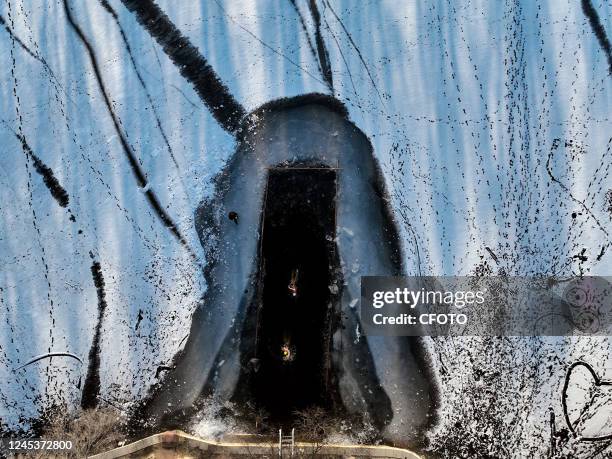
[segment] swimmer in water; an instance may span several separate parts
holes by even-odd
[[[282,344],[280,349],[281,359],[284,363],[288,363],[293,361],[295,358],[295,351],[294,347],[290,344],[291,343],[287,341]]]
[[[290,333],[287,329],[283,332],[282,343],[280,347],[280,357],[283,363],[288,363],[292,362],[295,358],[295,347],[292,342]]]
[[[281,347],[281,356],[284,361],[288,361],[291,357],[291,351],[289,345],[286,343],[284,343]]]
[[[297,295],[297,283],[299,271],[298,269],[293,269],[295,270],[292,270],[290,282],[288,286],[289,293],[294,297],[298,296]]]

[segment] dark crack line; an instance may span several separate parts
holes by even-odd
[[[32,159],[35,170],[42,178],[44,183],[52,196],[62,208],[66,208],[69,203],[69,195],[59,182],[52,169],[47,166],[32,150],[23,134],[15,133],[15,135],[20,142],[24,153]]]
[[[76,355],[68,352],[50,352],[33,358],[28,361],[24,364],[13,370],[15,372],[27,366],[47,358],[52,359],[50,358],[57,357],[68,357],[76,360],[82,364],[82,360]]]
[[[198,109],[198,106],[192,101],[189,98],[182,89],[181,89],[177,86],[173,84],[170,84],[170,88],[171,87],[181,94],[181,95],[194,109]]]
[[[582,0],[582,9],[590,24],[591,28],[607,58],[609,66],[609,73],[612,74],[612,47],[605,30],[602,24],[596,9],[595,9],[590,0]]]
[[[358,94],[348,62],[343,52],[338,40],[336,36],[331,29],[327,20],[323,18],[327,29],[330,34],[336,45],[342,60],[346,68],[353,91],[357,99],[359,98],[359,94]]]
[[[327,87],[327,83],[316,76],[298,63],[293,60],[278,50],[269,45],[262,40],[248,29],[242,25],[231,16],[226,11],[223,7],[218,0],[214,0],[223,13],[229,20],[235,24],[241,29],[248,34],[262,45],[287,61],[317,81]]]
[[[102,325],[105,311],[107,307],[105,288],[105,283],[100,263],[98,261],[94,261],[91,267],[92,278],[96,289],[98,302],[98,316],[93,339],[88,358],[88,368],[81,396],[81,408],[88,409],[97,407],[100,390],[100,341]]]
[[[317,53],[312,42],[310,34],[306,25],[306,22],[295,0],[289,0],[297,14],[300,22],[301,27],[306,37],[307,43],[313,57],[318,60],[317,57]],[[319,69],[323,75],[323,72],[319,65]]]
[[[370,71],[368,66],[361,52],[349,32],[340,18],[333,9],[330,4],[328,0],[325,0],[327,6],[334,16],[342,28],[352,46],[355,50],[366,71],[367,74],[383,106],[385,106],[385,104],[381,94]]]
[[[53,73],[44,59],[32,51],[13,31],[9,26],[4,18],[0,14],[0,25],[4,26],[4,27],[7,32],[11,37],[26,53],[39,62],[53,75]]]
[[[172,148],[170,144],[167,136],[162,126],[160,117],[156,106],[153,100],[149,90],[139,70],[133,54],[132,49],[122,26],[120,22],[117,14],[107,0],[99,0],[101,4],[105,9],[113,18],[118,28],[128,54],[130,61],[138,79],[144,91],[146,97],[153,111],[157,126],[167,148],[169,154],[177,169],[180,169]]]
[[[321,33],[321,17],[315,0],[309,0],[309,9],[315,25],[315,39],[317,47],[317,52],[322,73],[328,87],[332,93],[334,92],[333,85],[333,76],[329,58],[329,54]]]
[[[555,139],[552,146],[547,159],[546,166],[546,170],[549,176],[552,181],[560,186],[568,195],[571,199],[582,207],[586,213],[590,215],[604,234],[609,237],[609,232],[605,229],[591,210],[583,201],[581,201],[574,197],[570,189],[554,176],[550,167],[550,163],[554,152],[558,147],[558,139]]]
[[[184,36],[153,0],[121,0],[125,7],[136,16],[137,20],[158,43],[166,54],[179,70],[180,74],[190,82],[202,100],[209,109],[216,120],[228,131],[233,133],[238,130],[241,122],[246,113],[244,108],[238,103],[210,65],[202,55],[197,47],[192,44],[188,38]]]
[[[26,157],[32,160],[35,170],[41,177],[44,183],[51,195],[61,207],[66,208],[69,203],[69,196],[67,192],[56,177],[52,169],[45,164],[33,151],[28,143],[24,134],[16,132],[6,121],[2,120],[0,121],[10,130],[20,143],[22,150]]]
[[[5,30],[10,36],[12,40],[16,43],[31,57],[41,64],[45,69],[49,75],[52,80],[54,80],[56,87],[61,89],[66,95],[67,98],[70,99],[70,97],[63,87],[50,66],[44,58],[37,52],[32,51],[20,38],[17,34],[16,35],[4,18],[0,14],[0,25],[3,25]]]
[[[84,46],[88,55],[101,93],[126,157],[131,167],[139,187],[145,189],[149,185],[147,179],[138,162],[120,126],[119,120],[113,109],[110,99],[105,88],[94,51],[91,45],[80,28],[74,20],[68,4],[68,0],[63,1],[67,20]],[[162,222],[188,251],[193,259],[197,262],[197,257],[171,218],[162,207],[157,197],[152,190],[147,189],[144,193],[151,206],[159,218]]]

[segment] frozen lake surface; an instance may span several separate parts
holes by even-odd
[[[210,246],[201,243],[196,227],[196,210],[219,192],[214,179],[231,161],[240,144],[237,128],[241,116],[277,99],[319,93],[335,97],[347,108],[348,118],[370,141],[389,195],[389,206],[397,222],[405,274],[611,275],[612,155],[612,90],[611,63],[612,5],[600,0],[542,2],[322,0],[313,2],[284,0],[178,2],[115,0],[41,2],[25,0],[7,0],[0,5],[0,109],[0,417],[3,428],[25,429],[53,404],[80,405],[83,389],[127,410],[162,380],[174,358],[188,340],[192,315],[210,287],[202,274],[211,264]],[[438,338],[423,340],[439,390],[440,409],[435,425],[426,433],[432,448],[443,455],[544,456],[550,447],[552,411],[556,432],[565,430],[562,388],[571,363],[586,361],[602,381],[612,379],[610,338]],[[401,403],[386,434],[391,439],[410,431],[411,415],[402,384],[401,351],[377,362],[377,377],[388,386],[388,397]],[[560,434],[559,447],[590,457],[602,443],[581,443]],[[195,429],[205,433],[223,428],[204,418]],[[158,29],[145,20],[154,5],[167,16],[155,18]],[[236,311],[230,308],[217,324],[232,327]],[[50,352],[69,354],[42,359],[16,370],[29,361]],[[215,341],[204,358],[211,365],[219,343]],[[596,429],[611,433],[610,418]],[[347,223],[344,235],[361,230]],[[91,365],[92,342],[99,358]],[[370,350],[383,345],[369,339]]]

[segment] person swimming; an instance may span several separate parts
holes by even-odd
[[[292,354],[290,345],[288,343],[284,343],[281,347],[281,357],[283,361],[287,362],[292,360]]]
[[[298,269],[293,269],[291,275],[290,282],[288,286],[289,293],[294,297],[298,296],[297,295],[298,290],[297,283],[298,279],[299,271]]]
[[[291,335],[287,329],[283,333],[281,346],[280,347],[280,357],[282,362],[286,364],[292,362],[295,358],[296,352],[295,346],[292,342]]]

